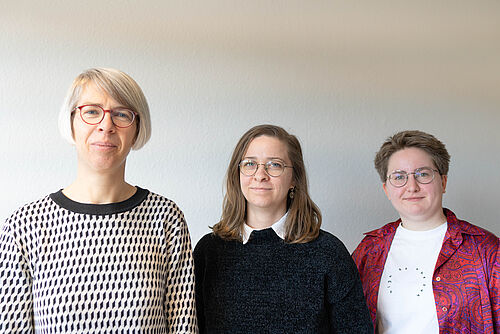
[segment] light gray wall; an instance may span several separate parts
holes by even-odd
[[[500,3],[496,1],[401,2],[265,1],[177,1],[0,1],[0,139],[2,146],[0,161],[1,184],[0,219],[4,220],[19,206],[68,185],[75,176],[76,162],[74,150],[59,137],[57,126],[58,109],[73,78],[84,69],[97,66],[120,68],[138,81],[148,98],[152,112],[153,137],[145,148],[129,155],[126,180],[174,199],[185,212],[194,243],[220,218],[224,174],[233,148],[240,136],[254,124],[276,123],[298,136],[302,143],[310,182],[311,195],[323,212],[325,229],[339,236],[352,251],[364,233],[398,217],[383,192],[372,162],[375,153],[385,138],[399,130],[420,129],[432,133],[445,142],[452,156],[447,193],[443,201],[461,217],[499,234],[498,222],[500,149]]]

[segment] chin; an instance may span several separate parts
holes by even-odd
[[[275,207],[275,205],[274,204],[267,201],[249,201],[248,204],[256,208],[263,209],[267,209]]]

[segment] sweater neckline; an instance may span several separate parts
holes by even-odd
[[[70,211],[81,214],[100,215],[110,215],[128,211],[139,205],[148,195],[149,191],[136,186],[137,190],[130,198],[120,202],[104,204],[93,204],[77,202],[72,200],[63,194],[62,189],[48,196],[59,206]]]

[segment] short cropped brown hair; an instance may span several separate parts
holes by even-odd
[[[376,154],[374,161],[375,167],[379,175],[382,182],[385,183],[387,178],[388,164],[390,157],[395,153],[403,149],[413,147],[421,149],[430,155],[431,158],[440,175],[447,175],[450,161],[450,156],[444,144],[432,135],[418,130],[407,130],[395,134],[387,139]]]
[[[308,194],[308,185],[301,147],[297,138],[278,126],[272,125],[258,125],[247,131],[241,138],[234,149],[225,179],[226,191],[223,203],[223,210],[221,220],[213,226],[213,233],[226,240],[242,240],[242,231],[246,216],[246,200],[241,190],[239,165],[251,141],[256,137],[267,136],[276,138],[286,145],[289,158],[293,166],[293,182],[295,189],[294,199],[288,197],[287,202],[288,215],[285,225],[285,241],[291,243],[304,243],[316,239],[319,234],[322,218],[320,211]]]

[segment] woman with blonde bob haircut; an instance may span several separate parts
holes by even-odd
[[[197,333],[193,261],[188,229],[182,212],[172,200],[125,182],[125,166],[130,149],[140,149],[152,135],[148,104],[138,84],[124,72],[113,69],[94,68],[85,71],[75,78],[61,109],[59,121],[61,133],[75,147],[77,158],[76,176],[73,182],[62,189],[24,206],[12,214],[0,231],[0,299],[3,309],[0,313],[0,328],[7,333],[80,333],[87,332],[193,333]]]
[[[195,249],[196,303],[200,333],[369,333],[373,330],[356,268],[343,244],[334,236],[320,229],[321,223],[321,213],[309,196],[307,178],[300,144],[297,138],[280,127],[272,125],[258,125],[247,131],[236,145],[226,174],[226,190],[221,221],[213,226],[213,233],[208,234],[199,241]]]
[[[59,129],[63,138],[67,140],[70,144],[75,144],[73,134],[73,127],[72,123],[75,115],[74,111],[80,98],[82,91],[87,84],[91,83],[95,84],[98,88],[125,107],[135,111],[137,113],[136,124],[136,137],[132,149],[137,150],[141,148],[149,141],[151,134],[151,124],[149,108],[147,101],[140,87],[130,76],[123,72],[112,68],[93,68],[83,72],[75,78],[68,92],[59,114]]]

